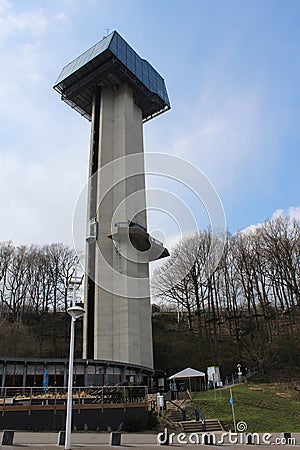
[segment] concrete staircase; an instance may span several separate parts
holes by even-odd
[[[181,409],[179,409],[183,407],[183,403],[182,401],[174,400],[173,402],[167,401],[166,404],[166,408],[169,414],[169,419],[173,422],[178,423],[183,421],[183,414]],[[186,420],[188,420],[191,418],[186,417]]]
[[[180,422],[180,425],[185,433],[193,433],[210,432],[223,431],[223,428],[219,420],[215,419],[207,419],[209,420],[205,420],[205,429],[204,427],[201,420],[199,421],[192,420],[190,421],[184,421]]]
[[[215,419],[211,419],[205,420],[205,427],[201,420],[197,421],[192,419],[186,414],[185,420],[183,420],[183,415],[182,410],[185,406],[185,402],[175,400],[171,402],[169,401],[166,402],[166,407],[169,414],[168,415],[169,420],[170,420],[179,426],[186,433],[195,433],[208,432],[223,431],[223,428],[219,420]]]

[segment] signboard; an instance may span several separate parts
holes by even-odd
[[[163,395],[159,395],[158,393],[157,398],[157,407],[160,408],[164,408],[164,397]]]
[[[46,393],[48,391],[49,385],[49,374],[48,370],[46,370],[44,371],[43,384],[44,392]]]
[[[218,385],[221,381],[219,367],[217,366],[210,366],[208,367],[207,368],[207,380],[211,382],[215,383]]]

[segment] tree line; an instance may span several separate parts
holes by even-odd
[[[216,237],[209,231],[204,231],[185,238],[174,248],[169,259],[155,270],[152,283],[153,291],[163,308],[177,311],[178,317],[186,320],[188,330],[208,342],[212,358],[215,363],[220,363],[220,354],[225,343],[235,346],[236,356],[244,360],[246,364],[266,364],[271,361],[288,360],[295,363],[299,355],[300,305],[300,221],[286,216],[281,216],[266,221],[260,225],[232,236],[228,233],[223,239]],[[216,240],[221,244],[215,246]]]
[[[19,246],[14,246],[12,242],[0,242],[0,310],[2,318],[9,318],[11,321],[22,322],[24,315],[29,313],[37,315],[50,312],[55,314],[59,311],[66,310],[68,306],[68,297],[69,293],[68,286],[69,282],[75,271],[75,252],[67,246],[59,243],[55,244],[39,246],[34,245],[28,246],[23,245]]]

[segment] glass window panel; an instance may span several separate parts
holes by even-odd
[[[15,368],[15,373],[18,374],[23,374],[24,368],[24,366],[22,365],[16,365]]]
[[[142,81],[146,84],[144,85],[148,86],[149,82],[148,74],[144,72],[143,73]]]
[[[163,90],[163,83],[158,77],[157,81],[157,85],[159,89]]]
[[[90,60],[92,55],[95,50],[95,46],[93,47],[87,51],[86,56],[86,60],[88,61]]]
[[[135,375],[136,374],[135,370],[132,370],[126,369],[125,373],[128,375]]]
[[[127,60],[127,66],[130,71],[134,73],[135,71],[135,65],[133,61],[131,60]]]
[[[34,366],[32,365],[28,365],[27,368],[27,375],[34,375]]]
[[[135,65],[135,60],[134,55],[128,55],[128,52],[127,54],[127,61],[129,62],[130,60],[131,63]]]
[[[104,375],[102,374],[99,374],[95,375],[95,384],[98,385],[103,385],[104,383]]]
[[[134,61],[135,59],[135,53],[131,47],[127,46],[127,57]]]
[[[114,384],[114,376],[110,374],[107,374],[106,379],[106,383],[109,384]]]
[[[152,80],[150,80],[149,85],[150,89],[152,92],[156,92],[156,83]]]
[[[136,69],[135,73],[137,77],[141,80],[142,80],[142,70],[136,68]]]
[[[114,52],[114,54],[117,50],[117,39],[114,37],[111,42],[109,46],[110,50]]]
[[[73,71],[73,67],[74,68],[76,64],[76,60],[73,61],[67,66],[65,70],[67,70],[65,71],[69,74]]]
[[[35,369],[35,373],[41,375],[45,374],[44,373],[45,367],[42,365],[36,365]]]
[[[95,45],[91,50],[90,57],[90,59],[94,58],[96,55],[100,53],[99,45]]]
[[[114,375],[114,384],[119,384],[121,381],[121,375]]]
[[[119,52],[118,57],[122,63],[126,65],[126,54],[122,52]]]
[[[61,375],[65,372],[64,371],[65,366],[61,365],[56,365],[56,374]]]
[[[48,374],[51,375],[55,374],[56,373],[55,368],[55,366],[53,365],[49,365],[48,367],[47,365]]]
[[[139,58],[136,54],[136,67],[140,69],[141,71],[142,69],[142,62],[141,58]]]
[[[77,61],[76,68],[77,68],[84,65],[88,60],[88,52],[87,52],[82,55],[81,56]]]
[[[6,370],[7,375],[11,375],[14,374],[15,369],[15,365],[13,364],[8,364]]]
[[[125,53],[126,53],[126,45],[125,41],[121,38],[120,37],[118,44],[119,49]]]
[[[84,373],[84,366],[82,365],[76,365],[76,374],[81,375],[85,374]]]
[[[94,384],[95,375],[87,375],[87,385],[89,386],[93,386]]]

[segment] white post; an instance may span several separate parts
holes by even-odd
[[[216,385],[215,380],[215,373],[212,374],[213,378],[213,383],[214,395],[215,401],[216,399],[216,388],[215,383]]]
[[[70,450],[71,429],[72,419],[72,399],[73,377],[73,372],[74,350],[74,343],[75,327],[75,323],[76,319],[73,317],[71,317],[71,331],[70,342],[69,365],[68,387],[67,404],[67,408],[66,425],[65,448],[66,450]]]

